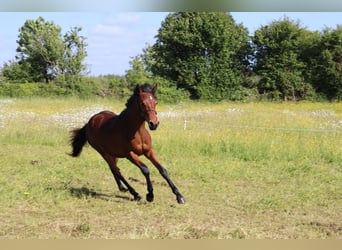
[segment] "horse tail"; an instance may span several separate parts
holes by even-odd
[[[81,152],[83,147],[87,142],[86,130],[87,124],[82,127],[83,128],[75,129],[72,131],[71,141],[70,141],[72,148],[72,152],[70,155],[70,156],[75,157],[79,156]]]

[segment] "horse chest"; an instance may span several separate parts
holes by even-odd
[[[149,135],[145,133],[141,132],[137,132],[134,136],[131,142],[132,151],[137,154],[140,155],[141,155],[149,151],[151,147],[151,140]]]

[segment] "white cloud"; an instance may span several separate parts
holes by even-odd
[[[101,35],[125,35],[122,33],[126,32],[128,32],[133,28],[134,30],[134,26],[138,26],[138,25],[142,18],[139,15],[135,14],[119,13],[114,16],[110,17],[106,19],[101,23],[96,26],[95,27],[92,31],[94,34]]]
[[[114,18],[114,23],[125,24],[134,24],[140,21],[141,21],[142,17],[139,15],[135,14],[123,13],[119,13],[116,18],[115,20]]]
[[[96,36],[100,35],[101,36],[108,36],[119,35],[123,34],[124,30],[124,28],[116,25],[109,25],[99,24],[93,29],[92,33]]]
[[[146,47],[146,44],[152,44],[157,33],[157,28],[153,27],[155,22],[151,22],[151,18],[153,18],[153,13],[148,13],[144,14],[140,13],[114,13],[111,15],[107,16],[101,20],[90,30],[87,41],[88,43],[88,63],[91,64],[91,74],[97,75],[100,71],[103,74],[124,74],[124,72],[130,68],[129,63],[132,57],[136,56],[142,53],[142,49]]]

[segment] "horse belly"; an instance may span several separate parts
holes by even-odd
[[[102,137],[103,142],[99,146],[106,152],[114,157],[121,158],[125,158],[129,156],[132,151],[137,155],[142,155],[146,153],[150,150],[151,146],[149,142],[143,140],[140,136],[136,134],[133,138],[127,135],[124,130],[117,130],[116,133],[107,134],[103,134],[98,137]]]
[[[107,143],[103,145],[105,148],[106,152],[107,152],[114,157],[120,158],[124,158],[127,157],[130,149],[128,144],[124,140],[121,135],[113,135],[109,137],[111,138],[106,138],[108,139]]]
[[[126,157],[126,153],[129,149],[124,145],[126,144],[121,142],[123,142],[121,136],[116,133],[114,134],[110,134],[106,133],[99,129],[94,129],[93,132],[92,136],[88,138],[88,141],[91,146],[101,154],[105,153],[111,155],[111,156],[121,158]]]

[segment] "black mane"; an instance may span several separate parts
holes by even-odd
[[[153,91],[153,87],[150,84],[146,83],[142,85],[137,85],[135,88],[133,93],[131,97],[127,100],[126,105],[127,109],[133,102],[134,104],[135,99],[138,95],[139,92],[137,91],[139,87],[143,92],[150,93],[154,92]]]

